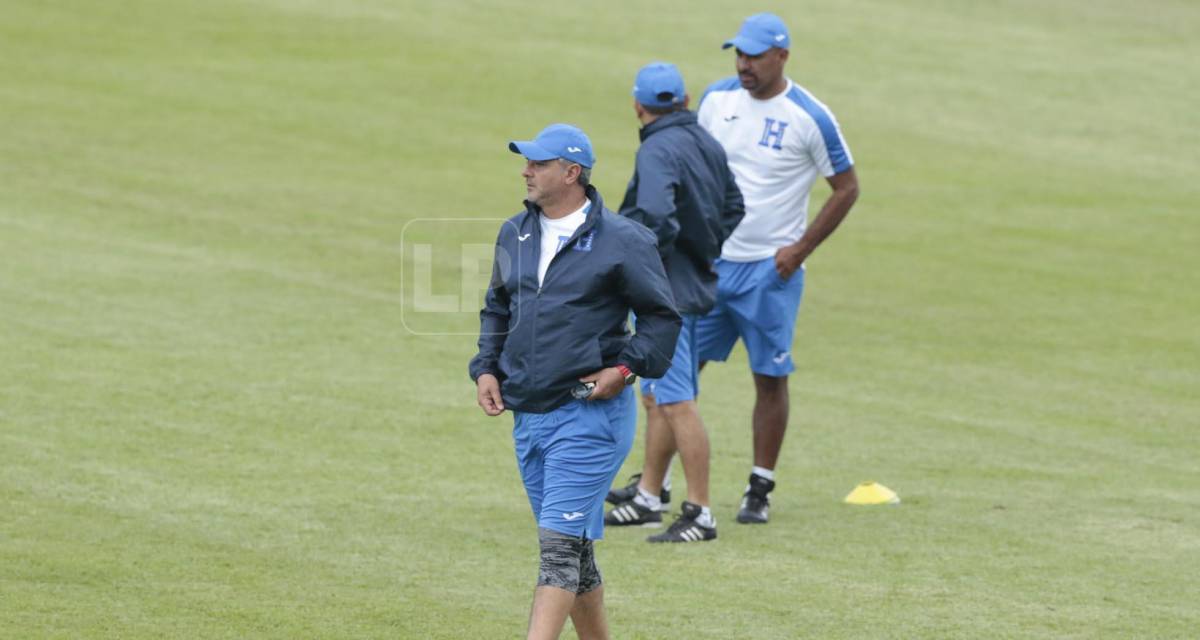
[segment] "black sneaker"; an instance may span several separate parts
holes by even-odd
[[[717,538],[717,531],[715,526],[711,527],[700,525],[697,521],[701,513],[701,507],[685,500],[682,504],[682,513],[670,526],[665,532],[647,538],[647,542],[658,543],[668,542],[672,543],[685,542],[695,542],[713,540]]]
[[[736,518],[737,522],[744,524],[764,524],[768,522],[769,514],[769,501],[768,494],[775,488],[775,482],[751,473],[749,481],[750,487],[744,495],[741,506]]]
[[[637,495],[638,487],[642,474],[638,473],[631,476],[628,484],[623,487],[610,490],[606,497],[606,502],[616,505],[632,500]],[[661,489],[660,499],[664,507],[670,503],[671,497],[670,489]]]
[[[631,499],[617,505],[605,515],[604,521],[606,526],[651,526],[660,525],[662,521],[662,515],[660,511],[655,511]]]

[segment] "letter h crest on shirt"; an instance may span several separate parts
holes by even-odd
[[[782,121],[777,121],[772,118],[764,118],[765,122],[764,129],[758,145],[771,148],[777,150],[781,150],[783,137],[789,123]]]

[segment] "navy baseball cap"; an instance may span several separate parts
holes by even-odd
[[[633,97],[642,105],[659,108],[664,108],[683,103],[686,96],[683,78],[675,65],[663,62],[653,62],[644,66],[638,71],[632,93]]]
[[[542,161],[561,158],[591,169],[595,161],[590,140],[582,130],[571,125],[558,123],[546,127],[531,141],[510,141],[509,146],[510,151],[521,154],[529,160]]]
[[[761,13],[750,16],[743,22],[737,35],[724,43],[722,48],[735,47],[748,55],[757,56],[772,48],[788,49],[790,45],[790,38],[786,25],[778,16],[768,13]]]

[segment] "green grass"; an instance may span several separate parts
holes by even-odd
[[[704,2],[529,5],[515,2],[218,2],[4,3],[0,40],[0,638],[511,637],[522,634],[535,570],[535,535],[511,454],[510,418],[485,419],[465,373],[474,337],[413,335],[404,324],[469,335],[472,313],[425,318],[406,313],[401,245],[413,219],[502,218],[517,210],[524,190],[505,142],[559,119],[583,125],[597,146],[596,182],[614,207],[629,176],[637,139],[628,88],[638,65],[655,58],[678,62],[693,92],[732,71],[731,55],[716,48],[749,9]],[[794,31],[790,73],[836,110],[856,157],[864,194],[845,226],[813,257],[797,336],[792,421],[769,527],[740,528],[732,517],[748,469],[750,386],[743,353],[705,373],[703,411],[713,439],[713,500],[722,538],[710,545],[649,549],[640,532],[612,531],[599,549],[615,638],[1191,637],[1200,626],[1200,444],[1198,293],[1200,98],[1200,12],[1192,2],[884,2],[776,4]],[[839,499],[868,477],[892,486],[905,500],[898,508],[851,508]],[[492,241],[488,224],[410,226],[447,246]],[[437,254],[437,290],[455,290],[457,256]]]

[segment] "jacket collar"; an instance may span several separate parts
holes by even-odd
[[[644,141],[650,136],[664,129],[674,126],[679,126],[698,123],[696,113],[685,110],[662,115],[649,124],[642,127],[639,131],[640,141]]]
[[[584,222],[572,237],[577,237],[591,230],[599,222],[604,206],[601,196],[594,186],[589,184],[585,189],[585,196],[591,202]],[[536,223],[542,212],[541,207],[530,201],[525,199],[526,215],[522,228],[525,223]]]

